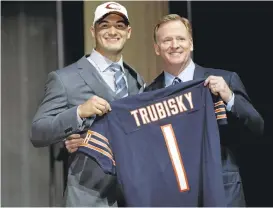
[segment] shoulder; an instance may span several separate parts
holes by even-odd
[[[209,75],[218,76],[224,77],[223,78],[230,87],[239,85],[242,86],[242,82],[240,77],[239,77],[238,73],[234,72],[235,71],[221,69],[217,68],[210,68],[204,67],[197,65],[196,69],[199,69],[204,70],[205,76],[206,77],[211,76]]]
[[[201,69],[205,71],[203,72],[210,74],[210,75],[221,76],[228,76],[233,74],[234,72],[232,71],[223,69],[217,68],[204,67],[199,65],[198,64],[196,68],[201,68]]]
[[[222,76],[226,81],[230,82],[230,80],[234,78],[237,79],[239,78],[238,74],[236,72],[229,70],[218,68],[216,68],[204,67],[196,64],[196,70],[202,70],[204,73],[205,77],[212,76],[210,75],[217,76]]]
[[[57,74],[61,77],[71,75],[69,74],[74,74],[78,73],[77,71],[78,67],[77,66],[77,62],[73,63],[63,68],[59,69],[55,71],[56,73]]]
[[[52,79],[61,81],[62,82],[71,82],[77,75],[78,77],[79,72],[78,61],[64,67],[51,72],[48,75],[48,79]]]
[[[161,73],[153,80],[152,81],[145,89],[145,91],[151,91],[165,87],[164,86],[164,72]]]
[[[123,63],[124,69],[128,71],[131,76],[141,84],[141,86],[143,86],[145,82],[143,78],[137,71],[138,70],[136,70],[128,64],[124,62]]]

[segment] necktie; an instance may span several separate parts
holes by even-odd
[[[111,67],[115,72],[114,76],[115,80],[116,88],[116,95],[120,98],[122,98],[128,96],[128,90],[125,79],[124,75],[125,76],[121,69],[121,66],[118,64],[112,64]]]
[[[176,77],[175,78],[172,83],[172,85],[175,85],[181,83],[182,81],[180,78]]]

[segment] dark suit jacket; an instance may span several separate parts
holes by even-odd
[[[244,137],[251,134],[262,135],[264,127],[264,121],[260,115],[253,106],[239,77],[236,73],[218,69],[209,68],[205,68],[195,64],[195,70],[193,79],[206,78],[211,75],[222,76],[233,92],[234,92],[235,96],[234,104],[230,112],[227,112],[228,120],[228,125],[224,127],[219,127],[220,129],[222,156],[223,176],[228,206],[245,206],[245,202],[243,189],[237,161],[235,159],[233,152],[233,147],[241,143],[245,139]],[[144,91],[151,91],[165,87],[164,78],[164,73],[162,72]]]
[[[77,118],[77,106],[84,102],[94,95],[101,97],[109,102],[114,100],[119,99],[90,62],[83,56],[80,60],[64,68],[50,73],[46,84],[44,97],[37,111],[32,123],[31,142],[36,147],[44,147],[59,142],[68,137],[71,133],[80,129]],[[88,164],[89,169],[83,173],[79,165],[72,164],[72,171],[69,171],[67,188],[65,202],[66,206],[75,206],[79,207],[88,206],[110,206],[115,205],[120,193],[116,177],[104,173],[97,163],[90,158],[87,158],[80,153],[74,161],[78,161],[78,164]],[[137,94],[143,91],[144,81],[138,73],[128,65],[124,63],[125,74],[128,82],[128,94],[131,95]],[[81,180],[88,180],[89,188],[87,192],[80,184]],[[85,122],[85,130],[90,127],[94,119],[88,118]],[[85,196],[86,201],[80,197]]]

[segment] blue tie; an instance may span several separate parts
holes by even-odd
[[[122,98],[128,96],[128,90],[125,79],[124,75],[125,76],[121,69],[121,66],[119,64],[115,64],[115,63],[110,66],[115,72],[114,76],[115,80],[116,88],[116,93],[117,97]]]
[[[172,83],[172,85],[175,85],[181,83],[182,81],[180,78],[176,77],[175,77]]]

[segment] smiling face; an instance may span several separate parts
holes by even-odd
[[[173,67],[178,66],[186,66],[189,64],[191,57],[191,53],[193,50],[193,45],[191,36],[189,32],[183,22],[179,20],[171,20],[160,25],[155,33],[156,41],[154,45],[155,53],[160,56],[163,60],[165,65]]]
[[[126,42],[130,37],[131,33],[131,28],[126,23],[126,22],[123,17],[117,14],[113,13],[111,13],[101,20],[99,20],[91,30],[92,35],[95,39],[96,45],[96,50],[102,54],[104,55],[108,54],[109,55],[115,55],[121,53],[122,50]]]

